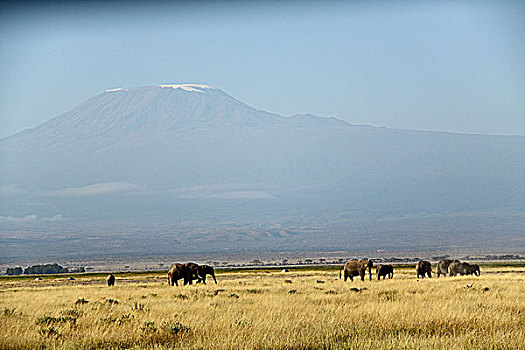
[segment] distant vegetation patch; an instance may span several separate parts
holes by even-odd
[[[53,264],[35,265],[26,268],[22,270],[20,266],[13,268],[7,268],[6,275],[12,275],[31,274],[49,274],[72,273],[81,273],[85,272],[85,268],[81,267],[72,269],[66,268],[56,263]]]

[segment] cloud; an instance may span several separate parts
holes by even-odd
[[[18,185],[8,185],[0,186],[0,195],[8,196],[9,195],[28,195],[38,197],[78,197],[100,195],[115,193],[129,192],[141,188],[138,185],[124,181],[119,181],[115,182],[99,183],[86,186],[65,188],[54,190],[32,190],[24,188]]]
[[[229,199],[267,199],[274,198],[274,196],[263,190],[264,185],[258,184],[235,183],[231,184],[215,184],[184,187],[170,191],[180,198],[206,198]]]
[[[109,182],[107,183],[100,183],[87,186],[70,188],[66,188],[53,191],[47,192],[49,196],[64,197],[75,197],[88,196],[109,194],[111,193],[128,192],[140,188],[136,185],[128,182]]]
[[[3,196],[12,195],[26,194],[30,191],[18,185],[4,185],[0,186],[0,195],[5,195]]]
[[[15,224],[33,222],[45,222],[62,221],[66,219],[63,216],[58,214],[51,217],[39,217],[35,214],[30,214],[32,215],[27,215],[22,217],[4,216],[0,215],[0,223],[11,223]]]
[[[0,223],[20,223],[33,222],[37,220],[38,219],[37,215],[33,214],[32,215],[28,215],[23,217],[1,216],[0,217]]]
[[[58,214],[51,217],[44,217],[40,218],[41,221],[52,222],[58,221],[62,221],[66,219],[62,216],[63,215]]]
[[[209,198],[232,199],[270,199],[275,197],[268,193],[260,191],[225,191],[227,192],[215,193],[211,194],[206,197]]]
[[[183,187],[166,191],[160,190],[151,190],[129,182],[123,181],[99,183],[86,186],[65,188],[47,191],[31,190],[23,188],[17,185],[0,186],[0,194],[11,195],[31,195],[37,197],[59,197],[64,198],[94,196],[118,193],[132,193],[136,195],[143,195],[162,194],[167,192],[174,194],[177,198],[186,199],[211,198],[222,199],[270,199],[275,197],[264,189],[268,185],[260,184],[238,183],[220,184],[200,185]]]

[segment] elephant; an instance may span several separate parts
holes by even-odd
[[[179,286],[177,280],[184,279],[184,285],[188,284],[192,284],[192,280],[199,279],[196,269],[192,269],[184,264],[175,263],[171,267],[168,272],[168,284],[172,286],[174,285]]]
[[[425,277],[425,273],[430,279],[432,276],[432,270],[431,263],[428,261],[419,261],[416,266],[417,278],[419,279],[420,277],[423,278]]]
[[[216,285],[217,283],[217,281],[215,276],[214,269],[212,266],[206,265],[200,265],[197,270],[199,276],[202,280],[203,283],[206,284],[206,275],[211,275],[213,278],[215,282]]]
[[[197,283],[204,282],[202,283],[206,284],[206,275],[211,275],[213,278],[216,284],[217,284],[217,282],[214,271],[213,267],[212,267],[208,265],[199,265],[195,263],[189,262],[184,264],[187,268],[193,272],[195,277],[195,278],[192,279],[197,279]],[[189,283],[192,284],[192,282],[190,279]]]
[[[449,276],[456,276],[457,274],[462,275],[466,275],[471,267],[470,263],[465,262],[461,262],[458,260],[456,260],[450,264],[449,269]]]
[[[377,266],[376,271],[378,281],[382,276],[384,280],[388,275],[389,279],[393,278],[394,271],[393,270],[393,266],[389,264],[381,264]]]
[[[110,274],[106,279],[108,287],[109,286],[114,286],[115,284],[115,279],[116,279],[114,275],[112,274]]]
[[[449,272],[449,268],[450,264],[455,260],[446,259],[448,260],[440,260],[437,265],[437,277],[439,278],[441,274],[445,276],[447,276]]]
[[[195,263],[191,262],[187,262],[182,265],[191,273],[188,275],[190,277],[186,283],[186,279],[184,284],[188,283],[191,285],[194,279],[196,279],[198,284],[203,279],[200,277],[198,272],[199,268],[199,265]]]
[[[373,266],[373,260],[367,260],[361,259],[359,260],[350,260],[345,263],[340,269],[339,278],[341,278],[341,270],[345,269],[344,270],[344,281],[346,282],[349,277],[352,282],[354,276],[360,276],[362,281],[364,281],[366,271],[368,271],[370,282],[372,278],[372,274],[371,270]]]
[[[470,264],[467,270],[467,275],[471,275],[472,274],[476,276],[480,276],[480,269],[479,265],[475,264]]]

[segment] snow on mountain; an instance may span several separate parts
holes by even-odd
[[[181,89],[187,91],[194,92],[198,92],[205,93],[205,90],[213,89],[213,87],[207,85],[197,84],[173,84],[169,85],[160,85],[160,87],[164,88]]]

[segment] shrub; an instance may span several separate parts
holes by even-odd
[[[60,316],[56,317],[52,316],[41,316],[36,319],[35,322],[36,325],[46,324],[46,325],[54,323],[61,323],[70,322],[71,324],[75,324],[77,320],[77,318],[76,317],[68,316]]]
[[[16,311],[16,308],[8,309],[10,308],[4,308],[3,315],[6,316],[14,316]]]
[[[161,327],[162,330],[167,333],[171,335],[176,335],[180,333],[187,332],[190,330],[190,327],[186,326],[181,323],[177,321],[174,321],[170,322],[164,322]]]
[[[54,338],[55,340],[61,337],[61,335],[58,331],[58,330],[53,327],[49,327],[45,328],[40,328],[39,331],[40,335],[47,338]]]
[[[69,316],[78,317],[82,316],[83,312],[81,310],[77,309],[66,309],[68,310],[63,310],[59,313],[62,315]]]
[[[79,298],[75,303],[76,307],[78,305],[83,305],[89,303],[89,300],[88,300],[84,298]]]
[[[145,332],[156,332],[157,330],[157,328],[154,321],[144,321],[142,325],[140,327],[141,330]]]
[[[147,311],[150,309],[146,309],[144,305],[145,304],[139,303],[135,301],[133,305],[131,306],[131,310],[134,311]]]
[[[134,315],[130,314],[125,314],[118,317],[111,317],[101,318],[100,320],[104,322],[111,323],[115,323],[118,325],[120,325],[133,319],[134,319]]]

